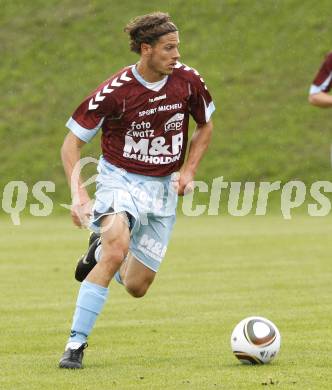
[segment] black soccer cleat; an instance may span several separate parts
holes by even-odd
[[[75,279],[80,282],[82,282],[94,267],[97,263],[95,259],[95,251],[98,246],[101,245],[101,239],[99,234],[93,233],[90,235],[89,242],[89,247],[85,255],[82,256],[79,260],[76,267],[75,272]]]
[[[70,348],[66,349],[61,358],[59,364],[59,368],[74,369],[79,369],[83,368],[82,361],[84,354],[84,350],[88,345],[87,343],[83,343],[80,347],[76,349],[72,349]]]
[[[100,234],[98,234],[94,232],[92,232],[89,237],[89,241],[88,245],[90,246],[97,238],[100,238]]]

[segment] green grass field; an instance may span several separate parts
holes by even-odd
[[[180,217],[164,263],[156,280],[146,297],[138,299],[131,298],[120,285],[112,283],[110,298],[91,336],[82,371],[64,371],[57,368],[69,330],[79,284],[72,278],[77,257],[85,250],[88,233],[73,227],[68,216],[33,218],[22,215],[22,226],[14,227],[0,207],[0,332],[0,390],[122,389],[257,389],[269,387],[284,389],[331,389],[332,264],[330,260],[332,245],[332,218],[311,218],[296,214],[292,220],[286,221],[279,216],[237,218],[228,216],[192,218]],[[212,93],[217,109],[214,116],[215,132],[208,156],[203,160],[197,178],[210,182],[215,177],[224,176],[225,181],[302,180],[306,183],[330,178],[331,110],[318,110],[308,105],[307,96],[310,84],[326,53],[331,50],[330,0],[322,0],[314,5],[311,0],[214,0],[185,2],[181,0],[121,1],[62,0],[1,1],[0,25],[1,57],[0,81],[3,92],[3,102],[0,106],[0,199],[7,182],[15,180],[25,181],[29,187],[28,206],[32,198],[32,186],[39,180],[52,180],[57,188],[51,195],[55,204],[67,203],[69,194],[58,151],[66,134],[65,123],[82,99],[103,80],[123,66],[137,61],[137,56],[129,52],[127,39],[122,27],[134,16],[158,10],[169,12],[180,29],[182,61],[200,71]],[[282,334],[281,353],[270,366],[244,367],[231,355],[230,334],[237,322],[248,315],[266,316],[277,324]],[[84,150],[84,155],[97,156],[101,150],[96,140]],[[277,211],[280,193],[274,196],[271,209]]]
[[[215,131],[208,158],[204,159],[197,176],[208,180],[224,174],[226,180],[279,180],[286,181],[296,178],[308,183],[321,179],[330,180],[331,111],[311,107],[307,101],[308,90],[313,78],[325,56],[331,49],[330,0],[321,0],[313,5],[312,0],[193,0],[189,3],[182,0],[120,1],[98,0],[83,0],[76,2],[69,0],[36,0],[32,2],[15,0],[1,2],[0,25],[1,57],[0,80],[3,92],[3,102],[0,106],[0,136],[2,161],[0,165],[0,193],[9,180],[24,180],[30,187],[38,180],[53,180],[56,184],[56,192],[51,196],[62,203],[68,196],[67,186],[59,157],[59,150],[66,132],[65,123],[73,111],[87,94],[121,67],[137,62],[138,56],[128,50],[128,39],[122,30],[131,17],[158,10],[169,12],[180,29],[182,62],[199,69],[213,96],[217,109],[214,115]],[[96,138],[84,151],[89,155],[97,156],[100,152],[99,142]]]
[[[78,285],[73,278],[73,270],[77,256],[85,249],[87,232],[73,228],[69,218],[23,218],[21,227],[14,227],[6,221],[0,224],[1,264],[1,295],[0,389],[53,389],[257,389],[275,386],[284,389],[329,389],[332,378],[330,366],[331,350],[331,274],[332,226],[330,218],[311,218],[302,216],[286,221],[279,217],[229,217],[179,218],[166,259],[154,284],[145,298],[137,299],[130,297],[120,285],[112,283],[110,298],[90,338],[85,360],[85,370],[67,371],[58,369],[57,364],[69,331]],[[282,349],[276,360],[270,365],[255,367],[242,366],[232,355],[229,344],[231,331],[239,320],[250,315],[260,315],[268,317],[278,325],[282,336]]]

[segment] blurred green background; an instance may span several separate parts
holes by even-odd
[[[181,61],[198,69],[203,76],[213,96],[217,110],[214,116],[215,130],[214,137],[208,156],[203,161],[197,178],[211,181],[213,177],[222,176],[228,181],[269,181],[298,179],[308,183],[318,180],[327,180],[331,177],[330,148],[332,133],[330,126],[331,111],[315,109],[307,103],[308,89],[317,70],[331,46],[330,1],[322,0],[315,4],[309,0],[259,0],[159,1],[75,1],[63,0],[1,1],[0,26],[1,69],[0,76],[2,91],[0,110],[0,138],[1,142],[0,189],[1,196],[6,182],[13,180],[23,180],[28,184],[30,192],[34,183],[40,180],[53,180],[57,191],[50,195],[56,204],[69,201],[69,195],[59,155],[59,150],[66,132],[65,123],[82,99],[101,82],[120,68],[137,61],[138,57],[128,49],[128,40],[123,28],[129,19],[137,15],[159,10],[170,13],[181,32]],[[98,156],[100,148],[97,137],[85,150],[85,155]]]

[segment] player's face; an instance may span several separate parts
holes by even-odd
[[[173,32],[161,36],[155,44],[151,48],[147,63],[148,67],[153,71],[162,75],[167,75],[171,74],[177,61],[180,57],[179,48],[179,37],[178,32]]]

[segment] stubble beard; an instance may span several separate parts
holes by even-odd
[[[173,71],[173,69],[169,70],[163,70],[159,68],[161,67],[156,66],[151,57],[147,64],[150,69],[150,70],[159,75],[160,78],[162,78],[166,76],[171,74]]]

